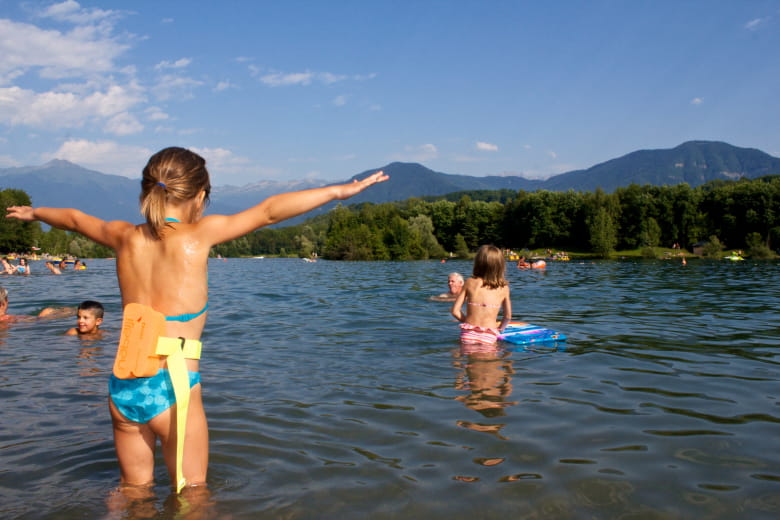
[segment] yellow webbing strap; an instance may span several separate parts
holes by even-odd
[[[176,414],[177,428],[176,475],[176,488],[178,494],[186,484],[183,474],[183,455],[187,416],[190,397],[190,389],[188,372],[185,359],[200,359],[202,343],[196,340],[181,338],[159,337],[157,343],[156,354],[168,356],[166,360],[174,391],[177,408]]]

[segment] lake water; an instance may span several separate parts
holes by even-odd
[[[118,476],[106,399],[106,387],[122,316],[112,260],[88,261],[88,271],[53,276],[35,261],[33,276],[0,278],[10,294],[10,313],[30,315],[49,305],[73,305],[94,298],[106,305],[106,338],[91,344],[60,335],[76,321],[71,318],[0,328],[0,519],[136,518],[441,519],[775,519],[780,517],[780,263],[709,261],[630,261],[550,263],[545,271],[508,270],[515,318],[561,330],[570,338],[564,348],[511,349],[478,356],[461,354],[456,323],[449,317],[449,305],[427,299],[445,290],[449,271],[471,272],[470,262],[355,263],[283,259],[229,259],[210,262],[210,309],[201,367],[211,450],[208,505],[197,508],[170,494],[168,474],[158,459],[154,496],[123,503],[115,498]]]

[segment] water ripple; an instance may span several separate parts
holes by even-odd
[[[516,318],[562,330],[570,341],[550,347],[510,348],[479,356],[462,353],[448,304],[428,300],[445,289],[448,272],[472,270],[468,262],[361,263],[263,259],[230,260],[210,264],[210,310],[201,367],[210,435],[211,517],[254,518],[529,518],[776,518],[780,513],[780,455],[773,449],[780,421],[778,296],[775,289],[780,267],[777,263],[692,261],[687,265],[647,261],[550,263],[543,273],[508,269]],[[104,393],[119,329],[121,309],[111,261],[94,261],[84,274],[4,278],[14,312],[33,314],[45,305],[74,305],[85,298],[101,300],[107,308],[105,340],[90,345],[61,335],[71,321],[55,320],[0,329],[0,516],[11,518],[90,518],[106,516],[108,503],[117,502],[118,475]],[[160,459],[152,495],[122,506],[125,518],[181,517],[180,501],[168,492],[168,476]]]

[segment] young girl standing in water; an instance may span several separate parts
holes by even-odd
[[[257,229],[304,213],[336,199],[346,199],[389,177],[380,171],[361,181],[271,196],[257,205],[234,215],[202,215],[211,187],[204,159],[189,150],[174,147],[164,149],[152,156],[143,171],[140,200],[141,211],[147,222],[139,225],[121,221],[105,221],[75,209],[55,208],[9,207],[7,216],[25,221],[39,220],[57,228],[77,232],[115,251],[117,276],[125,313],[118,352],[109,386],[109,404],[122,483],[135,486],[148,485],[153,481],[155,439],[160,439],[167,468],[176,489],[205,484],[208,461],[208,430],[202,399],[199,370],[200,340],[208,309],[207,268],[209,253],[212,246],[238,238]]]
[[[474,262],[472,277],[468,279],[454,302],[451,313],[460,323],[462,343],[468,344],[473,343],[491,345],[496,344],[498,334],[505,329],[512,317],[509,285],[505,278],[505,260],[499,248],[491,245],[483,245],[478,249]],[[497,326],[498,311],[502,310],[502,322]],[[466,314],[461,313],[464,302],[467,306]]]

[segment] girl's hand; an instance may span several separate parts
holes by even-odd
[[[13,206],[7,208],[7,213],[6,218],[13,218],[24,221],[32,221],[36,220],[34,216],[34,209],[29,206]]]
[[[340,189],[336,198],[339,199],[345,199],[353,196],[361,192],[370,186],[377,183],[383,182],[389,179],[389,176],[383,173],[383,171],[379,171],[360,181],[355,180],[351,183],[345,184],[339,186]]]

